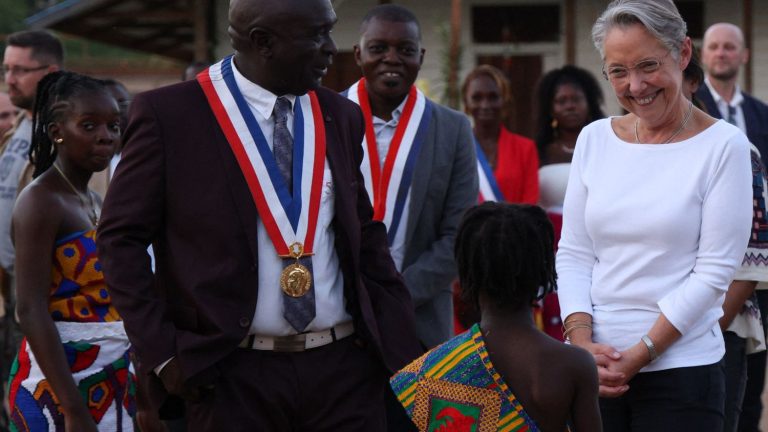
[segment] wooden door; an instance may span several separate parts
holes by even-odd
[[[532,138],[535,132],[536,113],[535,108],[536,86],[542,74],[543,61],[541,55],[513,55],[509,56],[491,55],[478,55],[476,64],[490,64],[502,70],[509,80],[511,85],[511,91],[513,98],[509,121],[507,126],[513,132]]]

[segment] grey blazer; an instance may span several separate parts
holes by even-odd
[[[453,336],[453,312],[451,286],[457,274],[453,253],[455,236],[460,221],[466,209],[477,203],[478,197],[477,165],[472,131],[468,118],[463,114],[435,103],[427,135],[419,154],[412,182],[402,273],[415,305],[418,339],[429,348],[443,342]]]

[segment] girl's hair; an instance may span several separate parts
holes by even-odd
[[[700,86],[704,84],[705,75],[701,64],[700,57],[698,51],[695,46],[692,45],[692,53],[691,58],[687,66],[683,72],[684,79],[689,80],[696,83]]]
[[[47,75],[38,83],[33,116],[33,132],[29,155],[29,160],[34,166],[33,177],[37,177],[48,169],[56,159],[57,151],[56,147],[48,135],[48,125],[53,122],[62,121],[71,105],[71,99],[87,92],[103,92],[109,95],[103,81],[90,77],[71,72],[57,71]]]
[[[537,95],[538,108],[537,129],[535,139],[539,152],[539,157],[542,164],[546,162],[546,146],[554,140],[555,132],[552,126],[553,118],[552,114],[554,101],[557,90],[561,85],[568,84],[582,90],[587,100],[588,112],[588,117],[585,125],[591,122],[606,117],[601,108],[604,98],[600,87],[594,76],[586,70],[572,65],[566,65],[558,69],[551,70],[542,77],[538,84]]]
[[[546,214],[539,206],[486,202],[467,211],[458,229],[454,251],[464,300],[477,306],[481,291],[500,308],[514,310],[529,306],[535,301],[556,289],[556,271],[554,265],[554,230]]]

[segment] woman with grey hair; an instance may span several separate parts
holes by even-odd
[[[752,207],[749,142],[737,127],[714,119],[691,104],[683,93],[683,72],[691,58],[691,40],[686,35],[686,26],[672,0],[618,0],[611,2],[593,26],[593,40],[603,59],[603,74],[627,114],[594,122],[583,129],[577,142],[564,204],[564,224],[556,262],[561,310],[567,340],[593,354],[599,372],[602,422],[606,431],[719,431],[723,428],[724,374],[719,362],[724,352],[723,338],[718,323],[726,290],[747,248]]]

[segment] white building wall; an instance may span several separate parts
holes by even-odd
[[[562,37],[560,43],[477,45],[471,42],[471,7],[480,5],[537,4],[561,4],[561,26],[565,25],[564,0],[462,0],[462,27],[461,42],[463,50],[459,75],[460,80],[475,66],[476,56],[483,54],[535,54],[543,56],[543,72],[562,66],[565,62],[565,43]],[[421,22],[423,43],[426,53],[418,83],[419,87],[432,97],[438,100],[442,97],[444,83],[441,74],[441,56],[448,43],[440,34],[440,26],[449,26],[451,1],[447,0],[399,0],[395,2],[412,10]],[[574,2],[575,12],[575,63],[595,74],[601,84],[605,97],[605,112],[610,115],[619,115],[621,110],[610,86],[601,76],[602,61],[591,40],[591,26],[607,4],[607,0],[578,0]],[[753,95],[768,102],[768,65],[768,26],[762,23],[768,23],[768,0],[752,1],[753,15],[753,45],[752,49]],[[332,34],[340,52],[350,52],[359,39],[359,25],[368,10],[378,4],[378,0],[332,0],[339,20]],[[705,0],[705,26],[722,21],[742,25],[742,1]],[[219,58],[232,52],[226,31],[228,2],[218,2],[216,36],[218,43],[214,54]],[[695,42],[700,48],[702,42],[698,38]],[[744,80],[743,73],[740,81],[743,85]]]
[[[752,76],[752,94],[764,102],[768,102],[768,70],[768,25],[764,25],[768,22],[768,2],[764,1],[754,1],[752,18],[753,22],[753,44],[751,48]]]

